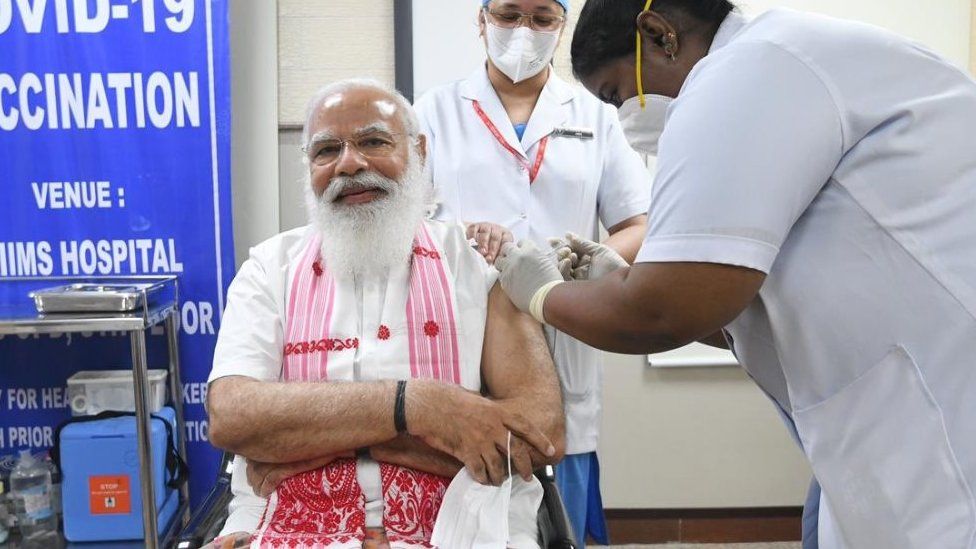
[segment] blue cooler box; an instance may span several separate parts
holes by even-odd
[[[143,539],[142,500],[135,417],[128,416],[66,425],[60,433],[64,534],[66,539],[73,542],[129,540]],[[161,420],[153,418],[150,422],[151,450],[155,499],[158,512],[158,524],[160,532],[164,531],[179,507],[179,491],[166,487],[168,475],[166,471],[167,431]],[[174,440],[178,436],[174,409],[165,407],[153,415],[165,418],[172,427]]]

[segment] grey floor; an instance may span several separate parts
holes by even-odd
[[[802,545],[798,542],[785,542],[783,543],[756,543],[734,544],[682,544],[678,543],[674,544],[656,545],[614,545],[607,548],[605,546],[587,546],[595,549],[599,549],[602,547],[606,549],[650,549],[656,548],[677,549],[800,549]]]

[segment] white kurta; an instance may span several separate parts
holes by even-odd
[[[925,48],[873,26],[774,9],[750,22],[733,13],[721,27],[710,52],[692,71],[672,107],[660,145],[648,235],[637,260],[645,262],[710,262],[745,266],[769,274],[755,301],[728,327],[738,357],[758,384],[791,416],[835,520],[842,546],[900,548],[973,547],[976,525],[976,277],[976,84],[969,76]]]
[[[539,98],[520,141],[482,65],[466,79],[430,90],[415,105],[428,143],[428,166],[441,202],[436,218],[454,222],[494,222],[510,229],[516,240],[529,238],[548,248],[547,238],[564,236],[569,231],[598,241],[600,223],[609,228],[648,209],[651,177],[639,156],[627,145],[615,109],[603,104],[580,87],[567,84],[552,72]],[[562,386],[566,410],[567,453],[573,454],[596,451],[601,411],[602,367],[600,352],[564,334],[547,328]],[[498,142],[474,110],[476,100],[508,145],[520,154],[518,160]],[[529,175],[542,139],[549,135],[542,164],[535,180],[530,184]],[[556,128],[584,128],[594,133],[589,140],[552,134]]]
[[[287,304],[295,271],[312,233],[310,227],[301,227],[278,235],[254,247],[231,284],[216,348],[209,382],[225,376],[239,375],[266,381],[281,380]],[[329,381],[361,381],[408,378],[410,371],[403,345],[392,345],[379,339],[377,328],[382,322],[389,326],[394,340],[406,324],[405,305],[409,291],[409,266],[405,263],[402,268],[384,278],[337,278],[333,318],[342,318],[346,336],[358,326],[359,345],[350,361],[346,355],[329,363]],[[460,226],[432,221],[425,223],[429,233],[446,256],[454,291],[461,385],[470,390],[480,390],[482,346],[486,321],[488,294],[498,275],[469,245]],[[258,527],[267,500],[256,495],[246,482],[245,460],[239,458],[235,460],[232,480],[233,500],[223,534],[241,531],[252,532]],[[357,476],[367,500],[367,526],[381,526],[382,500],[379,467],[369,458],[359,458]]]

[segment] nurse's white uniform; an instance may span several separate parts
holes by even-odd
[[[772,10],[750,22],[733,13],[722,25],[709,53],[692,71],[672,107],[660,145],[648,235],[637,260],[644,262],[698,261],[739,265],[769,273],[755,301],[728,327],[738,357],[758,384],[791,416],[820,484],[837,532],[821,539],[821,547],[890,548],[959,548],[976,546],[976,303],[976,84],[968,75],[921,46],[875,27],[783,10]]]
[[[580,87],[566,84],[552,70],[520,141],[482,65],[467,78],[429,91],[416,102],[423,133],[428,137],[428,162],[441,206],[435,216],[444,221],[493,222],[509,228],[516,240],[528,238],[548,248],[547,239],[570,231],[598,241],[600,223],[609,228],[631,217],[645,213],[650,200],[650,175],[639,156],[627,145],[615,109],[603,104]],[[562,386],[566,411],[567,454],[591,453],[597,449],[601,409],[602,367],[600,352],[564,334],[547,328]],[[553,135],[554,129],[569,127],[592,130],[591,139]],[[518,158],[501,145],[474,109],[475,101]],[[530,175],[544,141],[545,151],[536,179],[530,183]]]

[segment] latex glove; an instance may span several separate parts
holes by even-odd
[[[560,238],[550,238],[548,241],[556,257],[558,269],[562,275],[564,280],[568,281],[573,280],[573,270],[577,268],[578,262],[577,256],[570,247],[568,240]]]
[[[570,247],[576,255],[582,258],[577,266],[573,271],[573,279],[578,280],[596,280],[615,270],[630,266],[617,252],[607,246],[580,237],[568,232],[567,237]]]
[[[517,244],[509,243],[503,245],[500,255],[494,264],[500,272],[499,281],[513,303],[522,311],[529,312],[532,299],[539,290],[556,282],[563,282],[564,278],[559,269],[555,255],[551,250],[541,250],[530,240],[521,240]]]

